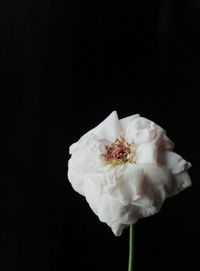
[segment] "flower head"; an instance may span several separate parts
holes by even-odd
[[[178,193],[185,188],[191,185],[191,181],[187,171],[192,165],[173,151],[174,143],[167,136],[165,130],[153,122],[137,114],[123,119],[119,119],[115,110],[101,123],[96,127],[81,137],[79,141],[70,146],[70,151],[71,157],[69,161],[68,177],[74,189],[79,193],[84,196],[92,209],[102,222],[108,223],[115,235],[120,235],[125,227],[135,223],[138,219],[155,214],[160,210],[165,199]]]

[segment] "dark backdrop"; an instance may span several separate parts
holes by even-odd
[[[170,138],[176,142],[176,151],[193,164],[190,171],[193,182],[193,186],[175,197],[167,200],[159,214],[139,221],[136,226],[136,270],[198,270],[200,233],[199,192],[199,124],[200,102],[198,97],[200,64],[200,16],[200,4],[196,1],[177,0],[147,1],[70,1],[29,0],[25,1],[3,0],[0,4],[0,60],[1,114],[3,118],[1,122],[1,157],[2,175],[0,184],[1,198],[1,219],[0,223],[1,235],[0,270],[5,271],[121,270],[127,270],[128,244],[128,230],[124,231],[121,237],[116,238],[108,227],[93,214],[83,197],[74,192],[67,179],[68,147],[84,133],[99,123],[113,110],[117,110],[120,117],[138,113],[154,121],[166,129]]]

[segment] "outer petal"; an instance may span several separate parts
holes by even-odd
[[[85,177],[84,186],[84,190],[86,199],[94,213],[97,215],[98,215],[98,211],[101,197],[102,193],[102,191],[101,186],[98,186],[86,173]]]
[[[183,172],[191,167],[191,164],[182,158],[181,156],[174,152],[170,151],[165,151],[161,153],[160,154],[160,163],[167,167],[173,174],[178,174],[182,172]]]
[[[73,166],[73,162],[71,165],[71,158],[68,163],[68,178],[74,190],[84,196],[85,195],[84,190],[84,180],[85,174],[81,172],[75,167]]]
[[[124,205],[115,197],[111,196],[112,192],[111,194],[108,189],[112,189],[112,185],[108,186],[106,190],[103,184],[104,183],[108,182],[107,178],[111,177],[110,183],[112,184],[113,180],[112,179],[113,172],[109,172],[105,178],[105,174],[87,174],[84,181],[84,191],[86,199],[94,213],[99,217],[100,221],[107,223],[112,229],[115,235],[120,235],[123,229],[129,225],[134,223],[138,220],[139,216],[138,210],[139,210],[138,206],[134,206],[130,204]],[[127,175],[130,173],[128,169],[126,173]],[[113,187],[117,184],[113,183]],[[117,170],[116,173],[117,175]]]
[[[168,135],[164,134],[162,139],[161,146],[163,148],[166,150],[173,150],[175,145],[167,136]]]
[[[72,155],[68,163],[68,178],[72,185],[75,190],[82,195],[84,195],[84,189],[83,189],[85,174],[89,172],[93,172],[97,169],[101,168],[103,166],[103,162],[100,158],[100,156],[102,152],[102,146],[104,146],[104,142],[103,142],[96,136],[92,134],[88,134],[81,138],[78,142],[73,144],[70,148],[70,153],[72,153]]]
[[[112,142],[120,135],[122,134],[122,129],[121,124],[118,118],[117,112],[115,111],[113,111],[107,118],[96,127],[90,131],[89,132],[89,133],[93,133],[97,135],[99,138],[104,139],[104,138]]]
[[[142,184],[143,176],[143,168],[140,167],[134,164],[128,164],[128,165],[124,167],[124,169],[123,173],[119,176],[118,175],[117,184],[114,188],[110,190],[110,194],[113,198],[114,197],[124,205],[128,205],[136,200],[140,197],[140,192]]]
[[[107,223],[112,229],[115,235],[120,235],[123,229],[121,221],[122,216],[121,209],[122,204],[121,206],[118,202],[118,205],[115,205],[115,209],[113,210],[111,203],[113,202],[113,198],[111,197],[109,193],[104,192],[101,188],[102,187],[98,185],[88,176],[85,181],[84,184],[84,188],[87,202],[88,202],[91,208],[94,212],[99,218],[100,221],[103,222]],[[127,212],[125,212],[125,215],[127,215]]]
[[[140,206],[140,209],[141,217],[143,217],[151,215],[159,211],[165,199],[169,192],[172,188],[174,183],[173,180],[173,176],[168,169],[164,168],[165,167],[153,166],[145,166],[144,169],[144,176],[142,188],[142,194],[141,198],[135,201],[134,205]]]
[[[140,217],[139,211],[139,207],[131,204],[127,205],[124,205],[117,200],[116,198],[112,197],[110,197],[110,204],[112,212],[112,214],[115,219],[116,220],[111,221],[110,225],[114,234],[118,236],[121,235],[121,234],[123,230],[124,229],[130,225],[136,223]]]
[[[71,154],[75,154],[77,152],[90,151],[94,152],[92,153],[97,156],[98,155],[101,153],[102,153],[103,148],[101,148],[105,145],[111,143],[108,140],[103,138],[103,139],[94,134],[95,133],[89,132],[91,133],[87,133],[83,136],[75,143],[72,144],[69,149],[69,153]]]
[[[138,118],[139,117],[141,116],[138,114],[134,114],[136,115],[132,115],[128,117],[120,119],[121,127],[122,125],[122,130],[125,131],[128,127],[129,126],[130,126],[134,119]]]
[[[173,196],[180,192],[186,188],[190,186],[191,186],[191,180],[189,175],[187,171],[185,171],[179,174],[175,174],[174,177],[174,186],[169,196]]]

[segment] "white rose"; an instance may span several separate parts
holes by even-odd
[[[191,180],[186,170],[192,165],[173,151],[174,145],[166,135],[166,132],[159,126],[147,119],[142,117],[138,114],[125,118],[119,120],[115,110],[101,123],[96,127],[81,137],[79,141],[71,145],[70,150],[71,157],[68,164],[68,177],[74,189],[79,193],[84,196],[95,214],[99,217],[100,221],[107,223],[111,228],[115,235],[121,235],[123,229],[128,226],[135,223],[138,219],[155,214],[159,211],[165,199],[176,194],[185,188],[191,185]]]

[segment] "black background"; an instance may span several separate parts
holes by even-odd
[[[167,200],[159,214],[139,221],[136,226],[135,255],[135,270],[198,270],[200,234],[199,193],[199,124],[200,102],[198,97],[200,65],[200,4],[196,1],[175,0],[151,1],[79,1],[59,1],[36,0],[18,1],[9,0],[0,2],[0,59],[1,115],[3,119],[1,123],[1,154],[2,176],[0,185],[1,197],[1,219],[0,224],[1,234],[0,271],[105,270],[127,270],[128,250],[128,229],[124,231],[121,237],[115,237],[107,225],[100,222],[90,209],[84,198],[73,191],[67,179],[68,147],[84,133],[95,126],[116,109],[120,118],[137,113],[154,121],[167,130],[169,136],[176,144],[175,150],[193,165],[190,172],[194,185],[173,198]]]

